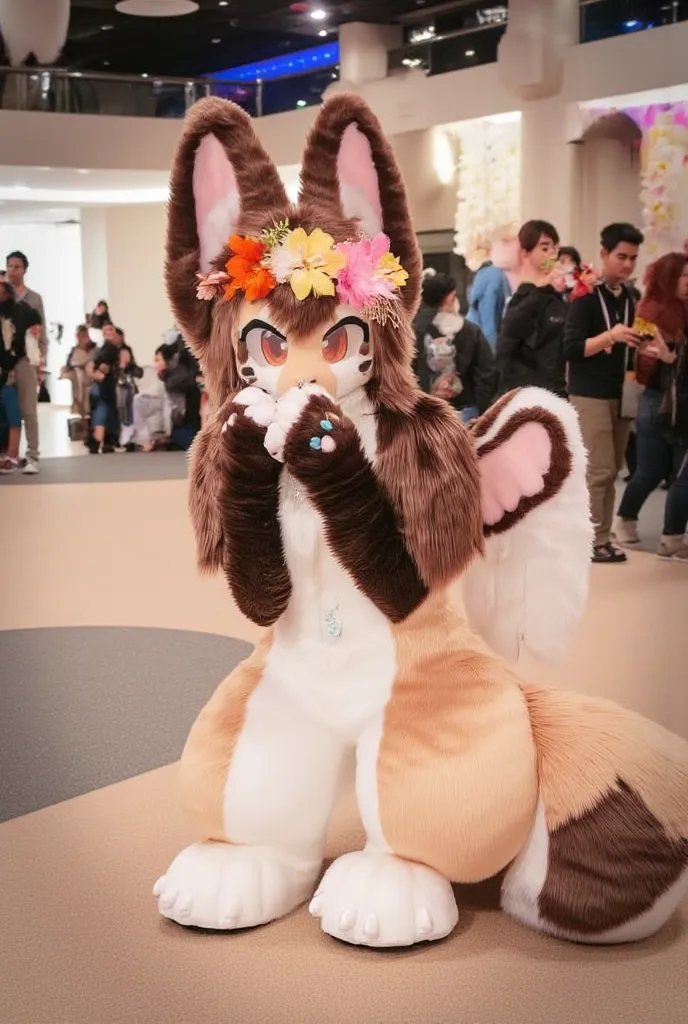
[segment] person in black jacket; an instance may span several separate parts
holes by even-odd
[[[632,419],[622,417],[622,399],[626,373],[633,364],[634,350],[643,339],[633,328],[635,318],[635,301],[626,283],[633,273],[644,237],[632,224],[616,223],[604,228],[601,235],[602,282],[590,293],[569,304],[564,335],[564,350],[568,363],[568,384],[570,399],[577,411],[588,456],[588,486],[590,493],[592,515],[596,531],[593,561],[600,563],[626,562],[626,553],[611,543],[616,478],[622,467]]]
[[[559,238],[555,228],[545,221],[530,221],[521,228],[519,235],[522,257],[521,275],[522,281],[507,307],[498,338],[496,353],[500,395],[522,386],[536,386],[549,390],[561,397],[566,397],[566,369],[563,351],[563,335],[568,304],[562,293],[565,287],[565,275],[556,271],[555,262]]]
[[[460,413],[464,422],[469,422],[486,411],[494,399],[496,386],[496,374],[491,346],[479,327],[463,318],[458,310],[455,281],[447,274],[427,274],[423,280],[421,305],[413,323],[416,340],[416,350],[413,367],[420,385],[425,392],[436,394],[448,400]]]

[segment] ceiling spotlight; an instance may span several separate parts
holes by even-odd
[[[214,44],[218,44],[222,42],[221,38],[216,37],[211,39],[211,43]]]
[[[107,24],[109,25],[105,25],[101,26],[101,31],[109,31],[114,29],[114,27],[115,26]]]
[[[110,66],[110,61],[105,60],[105,61],[102,62],[103,66],[108,67]]]
[[[149,77],[148,73],[142,73],[141,76],[142,78],[146,79]]]
[[[328,34],[328,30],[326,29],[321,29],[317,34],[321,37],[326,37]]]
[[[322,21],[326,19],[328,15],[326,11],[319,8],[310,11],[310,16],[313,20],[318,21]]]
[[[465,50],[465,55],[467,58],[471,58],[475,56],[475,51],[473,50],[467,50],[466,52]]]
[[[229,5],[229,0],[219,0],[218,6],[223,7],[225,7]]]
[[[306,101],[302,99],[299,99],[296,103],[297,108],[302,108],[306,107]]]

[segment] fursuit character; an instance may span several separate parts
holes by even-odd
[[[222,570],[240,611],[266,630],[254,653],[221,684],[192,727],[179,767],[182,796],[200,840],[179,854],[153,888],[160,913],[182,925],[229,930],[257,926],[287,914],[306,900],[325,933],[350,943],[390,948],[439,939],[453,930],[459,917],[451,882],[472,883],[503,872],[502,907],[528,926],[556,936],[593,943],[627,942],[654,933],[671,916],[688,889],[688,743],[640,717],[605,701],[523,684],[508,665],[523,649],[552,658],[562,653],[585,608],[592,538],[581,437],[574,409],[548,392],[525,388],[501,398],[468,432],[449,405],[420,391],[411,373],[414,340],[410,324],[423,274],[402,179],[378,122],[360,98],[341,96],[324,103],[305,149],[299,203],[292,205],[246,114],[225,100],[204,99],[189,113],[173,169],[167,247],[167,285],[178,323],[199,357],[214,411],[192,447],[190,505],[202,571]],[[357,801],[367,837],[365,849],[338,858],[321,877],[325,836],[345,751],[355,748]],[[463,582],[466,614],[454,607],[455,582]]]

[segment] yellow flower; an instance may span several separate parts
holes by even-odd
[[[399,259],[391,253],[387,253],[383,255],[378,264],[378,273],[383,279],[391,282],[396,286],[400,288],[406,284],[409,275],[401,266]]]
[[[346,265],[346,256],[334,250],[334,238],[317,227],[308,235],[303,228],[297,228],[287,236],[286,243],[296,262],[296,267],[290,277],[290,285],[297,299],[302,300],[313,292],[316,296],[335,295],[334,277]]]

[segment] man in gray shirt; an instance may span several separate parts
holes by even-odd
[[[38,471],[39,448],[38,409],[38,372],[41,366],[45,366],[47,351],[47,338],[45,314],[41,295],[26,286],[24,280],[29,264],[27,257],[21,251],[14,251],[7,256],[6,264],[7,278],[14,289],[16,301],[25,303],[36,311],[41,319],[41,328],[37,338],[40,356],[40,366],[30,359],[28,354],[20,359],[15,366],[15,378],[22,419],[25,427],[27,440],[27,463],[23,472],[35,475]]]

